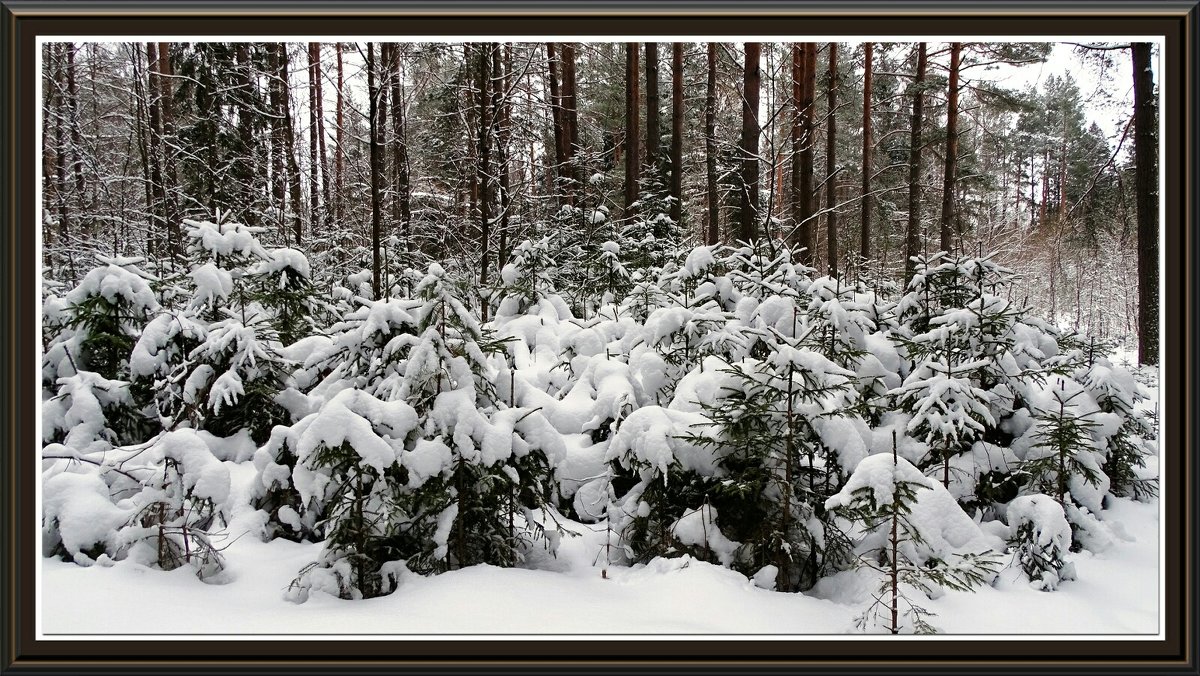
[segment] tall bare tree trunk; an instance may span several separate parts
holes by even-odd
[[[1157,147],[1155,129],[1156,109],[1153,76],[1151,68],[1151,43],[1134,43],[1132,47],[1134,86],[1134,147],[1137,237],[1139,362],[1145,364],[1159,364],[1158,233]]]
[[[815,191],[813,187],[813,179],[815,171],[814,151],[815,141],[815,98],[817,55],[816,43],[803,43],[802,63],[803,71],[801,94],[802,120],[801,136],[799,197],[801,209],[801,220],[804,225],[801,229],[801,245],[805,250],[800,260],[807,265],[815,265],[816,259],[815,214]]]
[[[920,201],[921,161],[924,91],[927,62],[927,44],[921,41],[918,45],[918,54],[915,78],[912,86],[914,91],[910,133],[909,184],[909,209],[905,240],[905,282],[912,278],[915,268],[913,260],[920,252]]]
[[[626,102],[624,216],[629,219],[634,213],[634,205],[638,197],[638,181],[640,173],[639,150],[639,128],[638,111],[639,101],[638,42],[626,43]]]
[[[272,206],[278,210],[279,216],[278,224],[282,231],[285,212],[285,177],[286,173],[284,155],[285,144],[283,126],[283,96],[279,74],[280,66],[279,43],[267,43],[269,81],[268,86],[269,103],[271,110],[270,126],[271,130],[270,136],[271,142],[270,153]]]
[[[315,133],[318,140],[319,160],[322,195],[324,208],[323,210],[324,222],[328,222],[331,215],[331,208],[332,198],[325,130],[323,102],[324,90],[321,59],[321,43],[312,43],[311,48],[314,53],[314,71],[316,114],[316,129],[311,133]]]
[[[490,187],[490,134],[495,103],[492,99],[492,53],[496,43],[479,43],[478,48],[478,66],[477,70],[479,97],[478,157],[477,171],[480,190],[480,241],[481,253],[479,283],[481,287],[486,286],[488,280],[491,232]],[[485,302],[482,311],[484,322],[487,318],[487,306]]]
[[[709,42],[707,46],[707,83],[705,111],[706,177],[707,200],[708,204],[706,244],[715,245],[720,241],[719,222],[721,200],[717,180],[717,144],[715,135],[716,117],[717,43]]]
[[[335,217],[340,225],[344,215],[344,203],[343,198],[345,181],[344,108],[344,83],[343,46],[341,42],[336,42],[337,83],[335,119],[336,123],[335,138],[335,178],[334,185]]]
[[[645,163],[651,176],[656,175],[657,171],[659,141],[661,136],[659,125],[659,92],[658,69],[658,43],[648,41],[645,45],[646,109],[646,154]]]
[[[582,181],[582,168],[579,158],[582,149],[580,141],[578,125],[578,111],[575,48],[574,43],[563,43],[562,47],[563,69],[563,79],[562,86],[563,90],[564,120],[567,132],[566,137],[568,144],[567,160],[568,164],[568,173],[572,180],[571,200],[574,204],[577,190]]]
[[[181,242],[178,199],[175,193],[178,183],[178,177],[175,157],[177,143],[173,106],[174,87],[172,62],[170,55],[170,43],[160,42],[158,46],[159,83],[161,90],[162,148],[164,160],[163,171],[165,206],[165,214],[170,252],[174,257],[181,254]]]
[[[497,122],[496,142],[497,146],[497,169],[499,176],[499,240],[497,250],[497,269],[501,270],[507,261],[510,196],[510,181],[509,146],[511,111],[512,65],[512,43],[506,43],[503,47],[503,57],[499,46],[494,54],[493,70],[498,80],[498,87],[502,95],[495,98],[497,105],[494,115]]]
[[[837,201],[835,175],[837,171],[836,156],[837,63],[838,51],[838,44],[831,42],[829,46],[828,87],[827,91],[828,105],[828,113],[826,145],[826,182],[827,262],[829,274],[835,278],[838,274],[838,227],[836,207]]]
[[[871,258],[871,239],[872,235],[871,212],[872,206],[871,185],[873,158],[872,115],[873,43],[867,42],[864,46],[864,83],[862,129],[862,184],[860,250],[860,258],[864,263]]]
[[[759,168],[758,152],[760,128],[758,121],[759,96],[761,83],[760,60],[761,44],[748,41],[745,45],[741,148],[741,174],[740,239],[748,242],[757,239],[758,213]]]
[[[155,202],[151,209],[157,221],[158,231],[156,235],[167,239],[167,252],[171,252],[165,188],[163,173],[163,136],[160,104],[162,88],[159,83],[160,79],[156,43],[148,42],[146,46],[147,68],[147,88],[146,97],[148,104],[150,128],[149,141],[151,176]]]
[[[560,180],[565,179],[567,170],[566,165],[568,155],[567,144],[568,144],[565,119],[558,75],[559,69],[555,43],[548,41],[547,45],[548,80],[550,96],[550,107],[552,119],[552,128],[555,147],[555,161],[556,167],[555,174]]]
[[[317,89],[318,67],[319,54],[317,42],[309,42],[307,55],[308,59],[307,66],[309,85],[309,157],[310,165],[309,180],[310,226],[314,232],[318,230],[320,222],[319,171],[320,163],[318,137]]]
[[[255,94],[253,88],[257,78],[252,78],[254,66],[247,43],[235,43],[235,58],[237,65],[237,83],[238,91],[236,107],[240,156],[234,158],[233,177],[238,183],[237,194],[243,208],[241,220],[248,225],[256,226],[258,222],[255,205],[257,198],[255,187],[257,183],[257,176],[254,159],[256,144],[254,136],[254,124],[261,114],[254,106]]]
[[[55,188],[59,219],[59,237],[63,246],[69,244],[71,215],[68,205],[66,131],[65,119],[66,115],[66,107],[62,90],[64,54],[70,47],[64,44],[53,50],[55,58],[55,71],[54,75],[55,89],[54,121],[55,153]],[[150,102],[151,108],[152,130],[157,126],[158,112],[157,99],[157,88],[153,85],[155,76],[150,74],[151,92]],[[154,43],[147,43],[147,53],[151,70],[155,69]],[[161,189],[161,177],[157,176],[153,180],[155,186]],[[152,148],[157,148],[157,140],[152,140]]]
[[[289,58],[286,43],[279,43],[278,50],[279,56],[279,72],[282,102],[284,134],[288,182],[290,197],[294,244],[299,245],[302,239],[302,223],[301,214],[302,210],[301,181],[297,158],[295,135],[295,127],[290,105],[289,68]]]
[[[393,45],[391,52],[392,60],[387,66],[389,70],[392,93],[392,130],[393,178],[397,195],[393,203],[393,219],[400,228],[404,245],[407,250],[410,245],[411,192],[407,147],[402,62],[401,50],[398,45]]]
[[[381,204],[380,188],[382,171],[378,135],[378,100],[379,92],[375,82],[376,64],[374,43],[368,41],[367,61],[366,66],[368,82],[369,116],[369,146],[371,209],[372,263],[372,284],[373,296],[377,300],[382,298],[381,274]]]
[[[79,118],[79,95],[76,74],[75,55],[77,47],[73,43],[66,43],[67,102],[68,122],[71,141],[71,157],[72,171],[75,181],[75,195],[77,204],[81,203],[85,190],[83,171],[82,146]],[[85,238],[89,236],[88,227],[81,219],[80,234]]]
[[[678,226],[682,221],[682,170],[683,110],[683,43],[672,43],[672,137],[670,157],[671,167],[670,194],[671,198],[670,215],[672,221]]]
[[[806,49],[802,43],[793,43],[791,48],[792,110],[792,123],[790,131],[791,153],[791,213],[793,224],[792,235],[790,243],[803,249],[802,260],[811,260],[811,223],[806,219],[803,192],[802,170],[804,141],[803,121],[805,113],[804,92],[804,74]]]
[[[951,225],[954,213],[954,186],[956,179],[956,173],[958,149],[958,96],[960,57],[962,48],[962,42],[953,42],[951,46],[951,52],[948,91],[946,152],[940,222],[940,247],[942,251],[950,253],[952,245],[952,236]]]

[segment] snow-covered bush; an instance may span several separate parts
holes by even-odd
[[[121,542],[130,546],[129,557],[167,571],[190,564],[201,579],[213,578],[224,569],[223,555],[216,543],[217,530],[227,522],[231,508],[229,504],[231,481],[228,467],[215,457],[203,439],[194,430],[183,429],[164,433],[146,451],[147,466],[153,469],[143,481],[141,491],[127,500],[134,510],[134,516],[121,531]]]
[[[1008,524],[1013,533],[1010,543],[1016,560],[1030,579],[1033,586],[1044,591],[1053,591],[1061,581],[1074,579],[1074,566],[1065,559],[1073,538],[1070,528],[1061,505],[1048,495],[1039,494],[1018,497],[1009,503],[1007,512]]]

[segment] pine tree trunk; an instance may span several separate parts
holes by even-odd
[[[478,79],[479,101],[478,153],[477,178],[480,188],[480,243],[481,253],[479,283],[481,287],[486,286],[488,280],[490,247],[490,136],[492,121],[492,114],[496,103],[492,100],[491,73],[492,51],[495,47],[494,43],[479,43],[478,48],[478,64],[477,75]],[[483,321],[487,321],[487,306],[485,302],[482,309]]]
[[[672,43],[672,137],[670,158],[671,166],[670,195],[671,199],[670,218],[678,227],[682,222],[682,178],[683,102],[683,43]]]
[[[335,138],[335,179],[334,183],[335,217],[340,226],[343,220],[344,212],[345,156],[344,134],[345,130],[344,119],[344,71],[342,51],[343,47],[341,42],[336,42],[337,83],[335,119],[336,123]]]
[[[1157,154],[1155,126],[1156,112],[1153,76],[1151,69],[1151,45],[1147,43],[1133,43],[1132,50],[1134,85],[1134,149],[1137,238],[1139,362],[1143,364],[1159,364],[1158,240],[1159,232],[1158,215]]]
[[[56,105],[54,106],[55,168],[56,183],[55,187],[59,218],[59,236],[61,244],[66,247],[69,243],[71,215],[68,205],[66,131],[65,119],[67,114],[62,88],[64,53],[70,48],[66,45],[61,45],[55,60]],[[158,111],[156,99],[151,97],[151,111],[153,126],[157,126]],[[147,43],[147,53],[151,69],[154,69],[155,60],[153,43]],[[161,177],[156,177],[153,182],[157,186],[161,186]],[[158,89],[151,84],[151,91],[156,93]],[[157,138],[151,145],[157,148]],[[152,84],[155,76],[150,74]]]
[[[160,42],[158,46],[159,82],[161,89],[162,145],[164,161],[163,171],[165,204],[169,247],[172,256],[179,256],[181,252],[181,238],[178,205],[175,190],[179,184],[175,158],[177,141],[174,119],[173,105],[174,87],[172,62],[170,56],[170,43]]]
[[[240,156],[234,158],[232,171],[234,179],[238,182],[237,193],[242,212],[242,221],[251,226],[257,225],[255,205],[256,199],[255,189],[256,179],[253,157],[256,147],[253,124],[259,114],[252,103],[253,99],[252,80],[253,63],[246,43],[237,43],[235,49],[235,59],[238,67],[237,80],[238,92],[236,108]]]
[[[862,186],[860,248],[860,259],[865,264],[871,257],[871,239],[872,235],[871,212],[872,207],[871,178],[873,160],[872,115],[873,43],[867,42],[864,46],[864,82],[862,127],[863,131],[862,152]]]
[[[804,103],[804,74],[806,49],[802,43],[793,43],[791,48],[792,112],[792,121],[790,138],[791,146],[791,213],[793,225],[791,244],[802,249],[801,258],[804,262],[811,259],[811,223],[806,219],[802,184],[802,176],[805,104]]]
[[[313,51],[316,113],[316,129],[309,132],[316,135],[318,142],[318,164],[320,168],[324,223],[329,221],[331,213],[331,183],[328,170],[329,169],[324,121],[323,99],[324,91],[322,75],[321,52],[321,43],[312,43],[311,47]]]
[[[74,43],[68,43],[65,48],[66,58],[68,123],[71,141],[71,157],[72,171],[75,181],[75,200],[77,205],[82,205],[82,200],[85,190],[83,171],[82,146],[79,117],[79,96],[76,75],[75,55],[76,49]],[[90,233],[90,226],[84,222],[83,214],[80,214],[80,223],[79,234],[86,239]]]
[[[658,70],[658,45],[654,42],[646,42],[645,46],[646,108],[646,140],[645,147],[646,153],[645,164],[651,177],[657,173],[657,160],[659,141],[661,135],[659,127],[659,93]]]
[[[499,178],[499,206],[500,210],[499,237],[497,252],[497,271],[501,270],[507,262],[510,198],[510,177],[509,148],[511,112],[512,64],[512,43],[506,43],[503,48],[503,60],[497,48],[494,64],[494,70],[498,76],[502,73],[501,85],[503,97],[498,99],[498,108],[494,113],[498,121],[497,138],[497,158]]]
[[[579,162],[579,155],[582,149],[580,142],[578,124],[578,111],[575,54],[575,43],[563,43],[562,48],[563,68],[563,91],[564,119],[566,128],[567,154],[567,170],[572,182],[571,191],[571,203],[575,202],[576,194],[582,181],[582,167]]]
[[[272,206],[278,210],[278,224],[282,232],[284,226],[285,206],[285,177],[283,117],[283,106],[279,73],[280,66],[279,43],[267,43],[269,79],[268,87],[270,111],[271,142],[270,153]]]
[[[376,63],[374,43],[368,42],[367,62],[366,66],[368,82],[369,117],[369,139],[371,211],[372,257],[372,288],[375,300],[382,299],[381,276],[381,221],[380,188],[382,171],[378,138],[378,90],[375,77]]]
[[[141,63],[142,49],[131,46],[130,54],[131,58],[134,114],[137,146],[141,161],[141,172],[144,185],[145,213],[149,216],[147,234],[144,240],[146,256],[151,257],[156,255],[153,211],[155,199],[152,178],[151,180],[148,113],[146,109],[145,83],[141,73]],[[44,174],[48,182],[52,171],[46,167]],[[47,106],[53,100],[48,97]]]
[[[816,260],[815,215],[815,192],[813,188],[813,179],[815,171],[814,152],[815,140],[815,77],[817,62],[816,42],[802,44],[801,121],[800,156],[800,178],[797,195],[793,199],[799,199],[802,226],[800,232],[801,245],[806,250],[801,256],[801,262],[807,265],[814,265]]]
[[[717,44],[710,41],[707,45],[707,83],[705,111],[706,175],[706,186],[708,206],[706,244],[715,245],[720,241],[719,222],[721,198],[719,192],[717,176],[717,143],[715,134],[716,118]]]
[[[291,113],[289,87],[289,57],[286,43],[279,43],[278,47],[280,58],[279,63],[280,69],[279,74],[284,117],[283,121],[288,183],[290,196],[294,244],[298,246],[302,239],[302,214],[301,181],[297,158],[294,121]]]
[[[393,219],[401,230],[403,243],[406,251],[410,246],[411,192],[407,148],[401,48],[397,45],[392,46],[392,60],[388,65],[392,91],[392,129],[393,179],[397,195],[393,203]]]
[[[905,282],[912,278],[915,271],[914,257],[920,254],[920,203],[921,161],[924,91],[927,62],[927,44],[921,41],[918,45],[918,57],[915,78],[912,86],[914,93],[910,132],[909,163],[909,178],[908,182],[909,194],[909,209],[905,239]]]
[[[163,148],[160,103],[162,90],[159,84],[157,48],[157,43],[150,42],[146,44],[147,70],[147,88],[146,95],[149,111],[149,144],[151,164],[151,178],[155,201],[150,210],[157,220],[156,236],[162,236],[168,238],[168,251],[170,253],[168,227],[166,213],[166,202],[162,166]],[[60,185],[65,185],[65,175],[60,177]]]
[[[744,80],[743,92],[741,153],[741,193],[739,238],[748,242],[757,239],[759,174],[759,133],[758,114],[761,74],[759,65],[761,45],[755,42],[746,42],[745,47]]]
[[[626,43],[626,102],[624,216],[629,219],[634,213],[634,205],[638,197],[638,181],[640,172],[639,151],[639,129],[638,110],[639,102],[638,43]]]
[[[564,129],[565,125],[562,98],[560,91],[558,72],[558,60],[556,54],[556,44],[552,42],[546,43],[547,49],[548,78],[550,97],[550,107],[552,119],[552,129],[555,146],[555,174],[561,180],[565,179],[566,174],[567,148],[567,136]]]
[[[837,60],[838,54],[838,44],[830,42],[829,46],[828,89],[827,88],[828,113],[826,147],[826,181],[827,263],[830,276],[837,278],[838,272],[838,226],[836,206],[837,202],[835,174],[837,170],[836,159]]]
[[[319,188],[319,171],[320,163],[318,143],[317,90],[317,63],[318,59],[317,48],[317,43],[308,43],[308,58],[307,67],[309,83],[309,159],[310,163],[309,184],[310,226],[314,231],[318,230],[320,221]]]
[[[962,47],[962,42],[953,42],[951,46],[950,67],[948,89],[946,151],[940,222],[940,250],[949,254],[952,247],[952,234],[951,227],[954,211],[954,186],[956,179],[956,173],[958,149],[958,91],[960,58]]]

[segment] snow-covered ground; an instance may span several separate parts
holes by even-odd
[[[580,536],[564,538],[556,557],[533,558],[523,570],[478,566],[429,577],[408,574],[394,593],[380,598],[350,601],[316,593],[303,605],[283,600],[284,590],[302,567],[317,558],[320,545],[277,540],[265,543],[247,534],[254,515],[248,506],[232,519],[227,551],[228,583],[210,585],[197,579],[189,566],[165,573],[126,560],[109,567],[83,567],[54,558],[41,558],[41,631],[50,639],[67,635],[308,635],[427,635],[502,634],[597,636],[702,636],[715,634],[779,636],[844,634],[854,631],[854,618],[866,607],[873,585],[863,573],[843,572],[806,594],[766,591],[738,572],[689,558],[657,559],[641,567],[610,566],[604,579],[604,524],[569,524]],[[1014,565],[1002,571],[995,583],[972,592],[951,591],[922,605],[937,615],[929,620],[943,635],[1066,634],[1156,634],[1160,629],[1159,504],[1116,499],[1102,516],[1117,537],[1103,553],[1073,555],[1078,580],[1065,582],[1054,592],[1035,591]],[[255,473],[252,463],[230,464],[235,492],[245,492]]]

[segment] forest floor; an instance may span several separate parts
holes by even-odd
[[[655,559],[645,566],[610,566],[603,578],[605,525],[563,522],[579,536],[563,537],[556,557],[537,549],[521,569],[477,566],[429,577],[407,574],[392,595],[351,602],[317,592],[303,605],[284,600],[284,591],[300,569],[317,558],[321,544],[275,540],[265,544],[252,534],[257,519],[246,498],[228,526],[226,583],[201,583],[189,566],[167,573],[124,560],[109,567],[83,567],[54,558],[40,558],[40,628],[49,640],[58,635],[99,635],[280,637],[310,634],[360,636],[552,635],[582,637],[701,637],[714,634],[783,637],[855,633],[855,619],[870,603],[876,584],[868,571],[848,571],[823,580],[804,594],[769,592],[737,572],[691,558]],[[1110,498],[1102,516],[1109,545],[1098,553],[1085,551],[1072,555],[1078,578],[1050,592],[1034,590],[1006,554],[994,584],[969,592],[950,591],[920,604],[935,615],[928,620],[941,634],[976,635],[1155,634],[1160,631],[1160,500],[1145,503]],[[234,491],[246,492],[256,473],[252,462],[230,463]],[[1147,473],[1158,474],[1158,458],[1151,458]]]
[[[481,565],[429,577],[407,575],[392,595],[352,602],[317,593],[301,605],[284,600],[283,592],[298,570],[316,558],[321,545],[277,540],[265,543],[250,535],[231,543],[226,552],[230,582],[216,586],[199,581],[189,566],[166,573],[128,562],[86,568],[56,559],[41,559],[41,626],[45,634],[130,635],[285,635],[306,634],[381,635],[462,634],[655,635],[752,634],[763,635],[840,634],[854,631],[854,619],[868,604],[873,585],[864,574],[848,572],[823,581],[812,593],[794,594],[763,590],[739,573],[691,558],[657,559],[638,567],[609,566],[607,579],[602,578],[604,525],[566,523],[582,536],[564,538],[557,555],[528,562],[539,569],[504,569]],[[971,592],[951,592],[921,604],[936,615],[929,622],[945,634],[1156,634],[1159,630],[1159,502],[1139,503],[1118,498],[1102,515],[1120,536],[1103,554],[1079,553],[1073,559],[1079,579],[1064,583],[1054,592],[1037,591],[1012,567],[1004,569],[993,586]],[[245,462],[235,473],[242,491],[253,476],[253,466]],[[238,534],[240,517],[235,517],[228,532]]]

